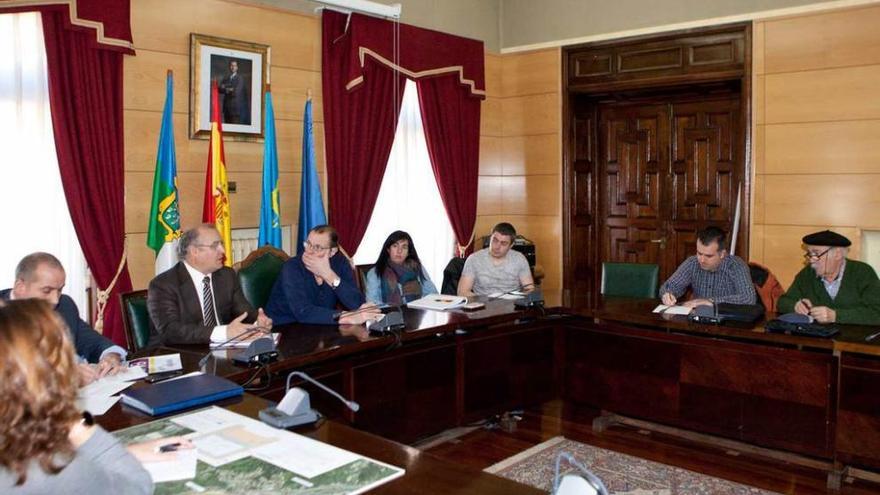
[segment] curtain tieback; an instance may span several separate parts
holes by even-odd
[[[127,259],[127,237],[124,237],[123,250],[117,269],[116,273],[106,289],[103,290],[98,287],[96,301],[96,319],[95,328],[99,333],[103,333],[104,319],[104,313],[106,306],[111,294],[126,263]]]
[[[465,257],[466,250],[467,250],[474,240],[475,235],[472,231],[472,234],[469,239],[467,243],[463,245],[456,243],[457,247],[458,255],[458,257],[463,258]]]

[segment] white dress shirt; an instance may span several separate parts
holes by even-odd
[[[204,309],[203,280],[206,275],[209,279],[214,302],[214,308],[215,321],[220,322],[216,309],[216,295],[213,290],[212,274],[205,274],[194,268],[185,261],[182,261],[193,282],[197,296],[199,300],[199,307]],[[224,342],[228,340],[227,333],[227,325],[218,325],[213,328],[211,335],[211,342]]]

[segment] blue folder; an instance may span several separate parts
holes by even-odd
[[[244,391],[240,385],[224,378],[208,374],[202,374],[163,382],[156,384],[127,391],[122,394],[122,403],[151,415],[159,415],[214,402],[228,398],[242,395]]]

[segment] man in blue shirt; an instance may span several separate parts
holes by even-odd
[[[337,231],[331,226],[321,225],[310,230],[302,255],[288,260],[284,265],[270,295],[265,311],[276,325],[296,322],[311,324],[359,324],[382,317],[380,310],[364,303],[364,297],[356,285],[352,268],[346,257],[339,252]],[[338,303],[350,311],[337,312],[336,307]]]
[[[48,253],[37,252],[25,256],[17,266],[13,288],[0,291],[0,300],[36,298],[49,302],[63,320],[68,328],[77,353],[83,361],[78,368],[81,383],[86,384],[106,375],[115,373],[125,368],[123,361],[127,355],[126,351],[96,331],[87,323],[80,318],[76,303],[68,296],[61,293],[66,281],[66,274],[62,265],[56,257]]]

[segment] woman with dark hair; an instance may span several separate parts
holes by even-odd
[[[410,235],[403,231],[395,231],[389,235],[385,242],[375,265],[366,275],[366,297],[368,301],[376,303],[385,303],[393,305],[400,305],[438,292],[421,263]]]
[[[98,426],[94,426],[90,414],[78,412],[75,402],[78,390],[77,360],[69,334],[60,318],[48,303],[37,299],[11,300],[0,306],[0,398],[0,486],[0,493],[9,494],[113,493],[118,494],[153,494],[153,484],[150,476],[138,461],[174,461],[177,453],[159,453],[158,446],[178,442],[184,448],[191,448],[192,443],[181,437],[171,437],[124,447],[110,434]]]

